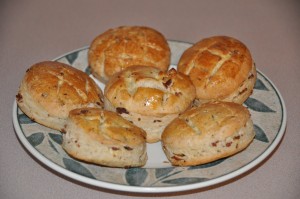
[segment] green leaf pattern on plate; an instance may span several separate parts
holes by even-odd
[[[27,115],[23,113],[24,114],[20,114],[18,117],[20,125],[21,124],[29,124],[36,123],[34,121],[30,119]]]
[[[58,144],[61,145],[63,141],[62,135],[61,134],[49,133],[49,136],[51,139],[52,140]]]
[[[259,127],[260,126],[254,124],[255,138],[256,139],[263,142],[267,143],[269,142],[268,138],[263,129]]]
[[[257,79],[255,84],[254,89],[261,90],[269,91],[269,90],[265,85],[260,79]]]
[[[78,53],[80,52],[74,52],[66,56],[66,58],[68,61],[71,66],[78,57]]]
[[[245,105],[251,109],[258,112],[276,112],[270,108],[262,102],[256,99],[250,97],[245,101]]]
[[[27,139],[31,145],[35,147],[39,145],[43,142],[45,136],[44,135],[42,132],[36,132],[38,133],[34,133],[27,137]]]
[[[128,168],[125,174],[126,182],[130,185],[134,186],[138,186],[142,185],[145,181],[146,177],[147,179],[148,174],[146,170],[147,169],[141,168],[130,168],[129,170]]]
[[[79,162],[72,159],[67,158],[63,158],[63,162],[66,168],[69,170],[81,175],[91,178],[95,179],[95,178],[91,172],[85,167],[80,163]]]

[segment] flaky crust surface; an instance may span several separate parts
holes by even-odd
[[[219,100],[226,101],[230,101],[242,104],[251,94],[256,80],[256,70],[249,50],[243,43],[233,38],[225,36],[216,36],[201,40],[185,51],[181,57],[178,64],[178,71],[188,75],[191,79],[196,88],[197,99],[202,103]]]
[[[185,75],[176,71],[175,69],[171,69],[167,72],[163,72],[156,68],[147,66],[132,66],[114,76],[108,83],[105,88],[104,94],[105,96],[105,102],[109,103],[116,108],[124,108],[128,111],[138,113],[144,115],[159,116],[176,113],[180,113],[188,108],[195,97],[195,89],[190,79]]]
[[[191,104],[195,97],[195,89],[191,81],[187,76],[172,69],[167,72],[163,72],[156,68],[147,66],[131,66],[112,77],[106,86],[104,93],[104,103],[105,109],[117,112],[136,125],[144,129],[147,133],[147,142],[155,142],[159,141],[164,127],[181,113],[191,106]]]
[[[232,155],[242,150],[248,146],[253,139],[255,134],[253,129],[253,125],[248,109],[242,106],[242,105],[230,102],[212,102],[203,104],[199,107],[188,110],[170,123],[165,129],[162,135],[162,142],[163,148],[169,160],[173,165],[188,166],[202,164]]]
[[[167,70],[170,64],[170,49],[166,40],[162,34],[152,28],[139,26],[123,26],[112,29],[110,29],[96,37],[92,42],[88,54],[88,61],[94,76],[104,83],[108,81],[111,76],[120,71],[132,65],[142,65],[153,66],[165,71]]]
[[[18,105],[23,112],[35,121],[51,128],[63,131],[66,120],[70,110],[77,108],[90,106],[91,107],[103,107],[103,96],[102,92],[91,78],[85,73],[66,64],[52,61],[43,61],[35,64],[28,69],[21,83],[17,97],[16,97]]]
[[[82,108],[70,111],[69,117],[67,123],[66,134],[63,135],[63,142],[62,146],[71,156],[84,161],[111,167],[132,167],[143,166],[146,162],[147,158],[146,149],[145,132],[120,116],[115,113],[97,108]]]

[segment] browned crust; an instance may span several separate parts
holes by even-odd
[[[50,120],[60,119],[65,120],[72,109],[87,106],[92,106],[103,107],[103,96],[102,92],[95,83],[88,75],[81,71],[66,64],[53,61],[43,61],[35,64],[28,69],[21,83],[17,97],[17,102],[22,111],[30,117],[35,119],[35,121],[55,129],[62,130],[52,125]]]
[[[178,66],[178,71],[188,75],[191,79],[196,88],[196,94],[198,99],[203,101],[218,100],[222,100],[224,99],[236,91],[250,75],[251,71],[256,75],[256,70],[253,71],[254,66],[250,52],[246,46],[241,42],[231,37],[223,36],[216,36],[201,40],[185,51],[179,61]],[[251,90],[251,87],[255,84],[251,81],[252,86],[250,84],[248,89]]]
[[[187,166],[208,163],[208,162],[232,155],[246,148],[253,139],[254,135],[253,125],[251,120],[249,111],[241,105],[230,102],[211,102],[189,110],[185,112],[176,119],[171,122],[165,129],[162,135],[162,140],[163,148],[168,158],[173,165]]]
[[[114,74],[132,65],[144,65],[157,67],[161,70],[166,71],[170,64],[170,49],[164,36],[156,30],[152,28],[140,26],[123,26],[112,29],[110,29],[96,37],[92,42],[88,54],[88,60],[92,70],[93,75],[101,81],[106,82]]]
[[[111,79],[106,86],[104,93],[105,93],[105,106],[108,105],[121,110],[121,108],[129,112],[139,113],[143,115],[162,116],[169,114],[180,113],[188,108],[195,97],[195,89],[191,81],[187,76],[172,69],[167,72],[163,72],[156,68],[147,66],[132,66],[117,74],[113,77]]]

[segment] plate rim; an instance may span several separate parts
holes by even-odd
[[[126,192],[149,193],[169,193],[174,192],[185,191],[207,187],[221,183],[234,178],[248,171],[258,165],[270,155],[280,143],[285,133],[287,121],[287,112],[284,100],[281,94],[278,89],[272,81],[263,73],[257,69],[257,72],[262,76],[270,83],[279,99],[280,104],[282,109],[282,118],[280,127],[274,139],[270,145],[257,157],[247,164],[231,172],[206,181],[183,185],[165,186],[160,187],[158,186],[134,186],[130,185],[116,184],[109,182],[102,181],[98,179],[94,179],[87,177],[66,169],[48,159],[29,143],[24,134],[18,121],[18,107],[15,98],[13,105],[13,123],[14,129],[19,139],[25,148],[36,158],[45,165],[50,168],[57,172],[74,180],[98,187],[105,188],[111,190],[122,191]],[[56,57],[51,61],[56,61],[64,57],[69,54],[80,51],[85,50],[89,48],[89,46],[85,46],[80,48],[73,50]],[[182,41],[174,40],[168,40],[168,42],[174,42],[186,44],[193,44],[191,43]]]

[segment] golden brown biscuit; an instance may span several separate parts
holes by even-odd
[[[103,96],[102,92],[91,78],[85,73],[66,64],[52,61],[45,61],[43,62],[37,63],[28,69],[20,85],[18,94],[16,97],[19,108],[29,117],[33,120],[43,125],[60,131],[64,131],[66,119],[68,116],[70,110],[82,107],[103,107]]]
[[[139,26],[122,26],[114,29],[110,29],[96,37],[92,42],[88,54],[88,60],[92,73],[96,78],[105,83],[108,81],[111,76],[131,65],[143,65],[156,67],[163,71],[167,70],[170,64],[170,49],[166,40],[162,34],[152,28]]]
[[[216,36],[201,40],[185,51],[181,57],[178,64],[178,71],[179,71],[189,76],[196,88],[196,93],[197,103],[200,104],[210,101],[217,101],[215,100],[233,102],[241,104],[251,95],[256,79],[256,69],[249,51],[243,43],[233,38],[224,36]]]
[[[163,149],[167,157],[172,164],[178,166],[189,166],[203,164],[235,154],[244,149],[251,143],[255,135],[251,118],[248,109],[239,104],[228,102],[210,102],[203,104],[199,107],[188,110],[170,123],[165,129],[162,135],[162,143]]]
[[[174,69],[172,69],[167,72],[163,72],[156,68],[147,66],[131,66],[112,77],[106,86],[104,93],[104,103],[105,109],[117,112],[127,119],[131,121],[136,125],[144,129],[147,133],[147,142],[155,142],[159,141],[162,132],[165,126],[182,112],[189,108],[195,97],[195,89],[188,76],[178,72]]]
[[[135,167],[142,166],[146,163],[147,159],[146,149],[145,132],[120,116],[115,113],[97,108],[83,108],[70,111],[69,117],[67,123],[66,134],[63,134],[63,142],[62,146],[66,152],[77,159],[92,163],[113,167]]]

